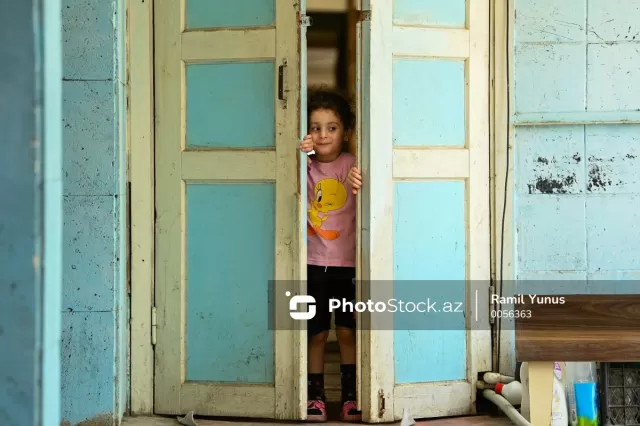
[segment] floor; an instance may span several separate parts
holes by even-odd
[[[470,417],[463,417],[422,421],[417,421],[415,426],[512,426],[513,424],[508,418],[502,417],[476,416]],[[311,425],[316,423],[273,422],[224,421],[210,420],[201,420],[196,418],[197,426],[274,426],[287,424],[292,425]],[[151,417],[126,418],[122,426],[178,426],[180,425],[175,418]],[[343,425],[346,423],[336,422],[330,422],[323,425],[332,426]],[[393,424],[400,425],[400,422]]]

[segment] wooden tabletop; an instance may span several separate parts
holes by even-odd
[[[512,315],[515,321],[516,357],[517,361],[566,361],[617,362],[640,361],[640,295],[562,295],[544,296],[522,295],[515,301]]]

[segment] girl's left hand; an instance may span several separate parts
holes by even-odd
[[[357,194],[358,190],[361,188],[362,184],[362,179],[360,170],[356,167],[354,167],[350,169],[348,176],[348,181],[351,185],[353,194]]]

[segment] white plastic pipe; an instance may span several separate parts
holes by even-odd
[[[505,384],[513,382],[515,380],[514,377],[502,375],[498,373],[490,372],[488,372],[483,375],[483,381],[488,384],[492,384],[503,383]]]
[[[484,397],[492,402],[502,411],[518,426],[532,426],[507,400],[493,391],[494,390],[486,389],[482,391]]]
[[[493,384],[488,384],[483,381],[479,380],[476,383],[477,390],[478,389],[482,390],[485,389],[495,389],[495,385]]]

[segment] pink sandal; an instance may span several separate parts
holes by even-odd
[[[362,413],[357,410],[357,406],[356,401],[346,401],[343,405],[340,417],[343,422],[362,422]]]
[[[321,400],[309,400],[307,407],[307,422],[326,422],[327,420],[326,407],[325,403]]]

